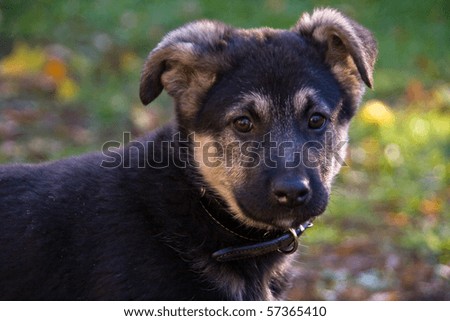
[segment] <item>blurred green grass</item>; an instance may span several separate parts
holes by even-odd
[[[87,56],[91,62],[97,66],[111,61],[103,59],[113,49],[132,51],[143,57],[160,39],[166,32],[188,21],[201,18],[218,19],[239,27],[256,27],[264,25],[276,28],[285,28],[292,25],[303,11],[310,11],[313,7],[329,6],[336,7],[360,21],[374,32],[381,48],[375,76],[378,96],[396,95],[399,90],[403,90],[409,79],[418,78],[427,86],[450,77],[449,22],[449,2],[444,0],[426,1],[415,0],[407,1],[370,0],[358,1],[308,1],[283,1],[279,0],[257,1],[152,1],[126,0],[118,2],[104,1],[30,1],[3,0],[0,6],[2,14],[2,47],[5,42],[21,39],[37,43],[57,43],[76,49],[77,53]]]
[[[173,115],[171,99],[164,94],[147,108],[142,107],[138,98],[139,73],[144,59],[165,33],[187,22],[200,18],[217,19],[238,27],[260,27],[288,28],[294,24],[302,12],[325,6],[338,8],[373,31],[379,43],[379,56],[375,73],[375,90],[367,92],[364,106],[352,125],[348,162],[337,179],[329,210],[305,236],[304,242],[311,247],[310,252],[339,251],[339,246],[353,239],[369,238],[377,241],[369,245],[379,247],[381,259],[386,259],[393,252],[405,258],[401,260],[406,267],[410,257],[417,257],[433,267],[449,266],[450,262],[449,199],[450,49],[449,2],[444,0],[426,1],[421,0],[401,1],[384,0],[340,1],[298,1],[278,0],[256,1],[153,1],[125,0],[117,2],[103,0],[87,1],[39,1],[1,0],[0,5],[0,162],[37,161],[53,159],[99,149],[106,140],[120,140],[124,131],[139,135],[162,124]],[[387,116],[373,120],[367,115],[381,104],[387,111]],[[399,294],[396,298],[410,298]],[[448,273],[439,278],[449,278]]]

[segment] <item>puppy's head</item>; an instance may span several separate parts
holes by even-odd
[[[143,104],[149,104],[164,89],[175,99],[177,117],[180,129],[190,134],[194,132],[192,154],[202,179],[228,206],[237,219],[250,226],[266,228],[293,228],[310,217],[322,214],[327,204],[332,180],[342,165],[349,123],[361,100],[365,86],[372,87],[372,74],[377,52],[375,41],[370,32],[352,20],[332,9],[320,9],[310,15],[305,13],[291,30],[257,29],[236,29],[219,22],[207,21],[194,22],[169,33],[149,55],[142,73],[140,95]]]

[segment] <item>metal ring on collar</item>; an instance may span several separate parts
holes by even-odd
[[[284,254],[291,254],[295,252],[298,248],[298,237],[295,229],[294,228],[290,228],[289,231],[293,237],[293,242],[288,246],[291,248],[283,249],[278,249],[278,251]]]

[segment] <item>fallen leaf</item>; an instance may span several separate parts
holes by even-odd
[[[56,84],[60,84],[66,79],[67,75],[67,68],[64,62],[61,60],[57,58],[50,58],[46,63],[43,70],[45,75],[46,75],[52,78],[52,79]]]
[[[19,77],[27,74],[31,74],[39,72],[42,68],[45,62],[46,58],[45,52],[39,47],[35,48],[30,48],[26,43],[18,42],[14,47],[11,53],[0,61],[0,74],[7,76]]]
[[[387,105],[383,102],[379,100],[370,100],[366,103],[365,103],[361,109],[361,117],[364,122],[369,123],[375,124],[381,126],[388,126],[392,125],[395,121],[395,115]]]

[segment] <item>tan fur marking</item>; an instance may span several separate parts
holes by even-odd
[[[203,154],[204,148],[203,146],[217,142],[213,137],[206,135],[200,135],[196,134],[195,138],[197,142],[200,142],[200,146],[194,149],[194,158],[201,174],[206,183],[219,195],[224,199],[235,218],[242,222],[245,225],[266,229],[273,229],[274,227],[264,223],[255,221],[247,217],[240,208],[230,187],[245,183],[246,179],[244,172],[245,169],[239,166],[241,154],[233,153],[233,164],[229,167],[225,166],[225,159],[218,156],[217,160],[221,161],[221,166],[208,166]],[[209,158],[208,161],[213,162],[215,158]],[[224,142],[219,142],[224,146],[225,146]]]
[[[253,103],[254,105],[255,110],[260,117],[267,121],[269,120],[271,116],[270,111],[271,106],[273,106],[273,103],[271,99],[267,96],[261,93],[255,92],[249,92],[251,93],[244,94],[239,104],[239,106],[244,106],[244,105]]]
[[[186,25],[169,33],[148,56],[141,77],[140,97],[144,104],[148,104],[159,94],[163,86],[183,110],[183,116],[190,117],[199,109],[199,102],[208,89],[214,84],[217,72],[227,68],[227,57],[220,48],[227,47],[226,33],[229,28],[223,24],[215,22],[203,20]]]
[[[327,63],[330,65],[334,74],[343,86],[356,97],[356,103],[358,103],[364,92],[363,86],[359,83],[361,78],[365,82],[368,87],[372,87],[373,81],[373,69],[377,52],[374,41],[371,35],[368,31],[334,9],[324,8],[326,9],[316,9],[311,16],[308,12],[303,14],[293,29],[306,37],[310,37],[321,43],[326,43],[328,47],[326,58]]]

